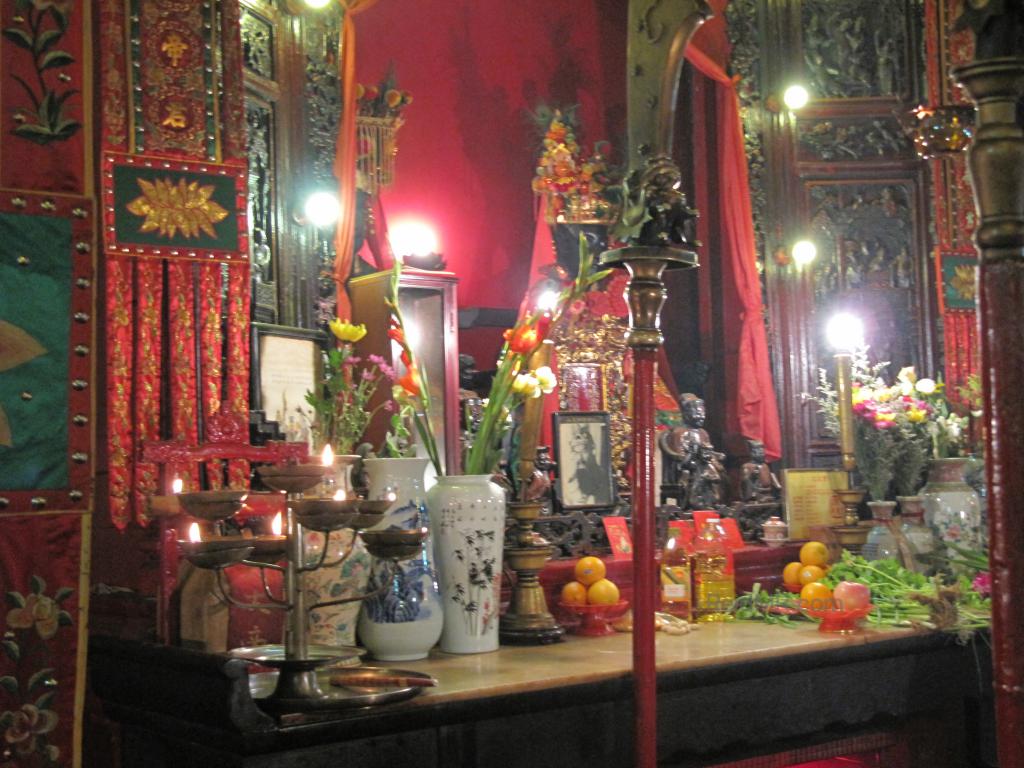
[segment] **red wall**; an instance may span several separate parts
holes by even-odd
[[[377,83],[394,60],[399,87],[412,93],[414,101],[405,111],[406,122],[399,135],[396,181],[382,196],[389,223],[410,216],[433,224],[450,269],[459,275],[460,306],[517,307],[531,278],[528,274],[534,227],[531,182],[540,136],[527,116],[541,103],[555,105],[580,104],[583,123],[582,141],[609,139],[620,149],[625,132],[626,1],[612,0],[386,0],[357,16],[357,79],[364,83]],[[479,359],[480,368],[489,367],[489,360]]]

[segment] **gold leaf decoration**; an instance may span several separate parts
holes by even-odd
[[[964,264],[965,265],[958,265],[954,267],[954,275],[949,282],[950,287],[954,290],[958,297],[966,301],[974,301],[976,298],[976,292],[975,271],[973,266]]]
[[[36,339],[19,327],[5,321],[0,320],[0,373],[12,369],[48,352]],[[9,447],[13,445],[12,435],[8,419],[4,410],[0,405],[0,445]]]
[[[181,177],[175,184],[170,178],[160,179],[150,182],[140,178],[136,180],[143,194],[125,206],[130,213],[146,218],[139,230],[144,233],[156,231],[162,237],[173,238],[179,231],[187,238],[199,237],[201,232],[211,237],[216,237],[214,226],[228,216],[228,212],[215,201],[210,199],[214,189],[213,185],[200,185],[198,181],[187,182]]]

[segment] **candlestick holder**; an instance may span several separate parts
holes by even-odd
[[[544,593],[539,581],[539,574],[554,552],[550,543],[532,528],[544,506],[544,502],[512,502],[507,505],[509,515],[515,520],[516,526],[514,533],[516,546],[506,546],[504,550],[505,562],[516,572],[516,580],[509,609],[499,620],[499,641],[504,644],[537,645],[558,642],[563,638],[565,631],[548,609]]]
[[[866,541],[870,528],[860,525],[858,509],[866,494],[866,490],[861,488],[835,490],[834,493],[844,506],[844,524],[830,527],[840,546],[856,554],[861,551]]]
[[[317,670],[325,666],[357,661],[362,649],[347,647],[310,646],[308,636],[309,613],[314,610],[358,601],[380,594],[382,590],[350,597],[309,603],[301,582],[302,573],[341,566],[354,550],[354,539],[336,559],[328,560],[331,536],[344,529],[352,529],[362,537],[371,555],[389,562],[392,570],[397,562],[419,554],[426,531],[364,531],[380,522],[391,500],[368,500],[357,498],[306,498],[302,494],[318,486],[328,469],[321,464],[284,464],[259,467],[260,478],[270,489],[287,493],[283,535],[247,538],[240,536],[215,536],[196,541],[179,541],[180,552],[195,566],[217,572],[215,592],[223,602],[245,609],[279,610],[287,613],[284,645],[238,649],[233,652],[237,657],[278,669],[275,689],[260,702],[274,711],[305,711],[331,708],[336,699],[339,707],[352,705],[332,691],[322,689]],[[219,523],[237,512],[244,502],[245,492],[209,491],[180,495],[181,509],[205,521]],[[246,603],[234,598],[223,571],[234,564],[259,568],[266,603]],[[306,529],[322,534],[324,541],[319,555],[307,559],[304,541]],[[284,595],[275,595],[266,578],[267,569],[284,573]]]

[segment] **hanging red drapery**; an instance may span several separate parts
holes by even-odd
[[[346,286],[352,268],[355,231],[356,199],[356,164],[358,153],[356,130],[355,66],[356,60],[354,16],[375,4],[378,0],[339,0],[344,13],[340,36],[340,78],[342,86],[342,103],[334,166],[334,173],[339,185],[339,215],[335,236],[335,252],[334,275],[337,299],[337,317],[351,320],[351,306]]]
[[[781,458],[781,432],[777,405],[771,373],[759,278],[756,266],[756,252],[743,131],[735,82],[724,70],[729,51],[724,18],[727,0],[711,0],[714,16],[697,31],[686,51],[686,58],[700,73],[715,82],[717,123],[719,127],[717,152],[718,199],[712,202],[717,208],[718,231],[714,233],[722,256],[725,291],[723,316],[726,361],[728,360],[725,426],[727,432],[758,440],[764,444],[766,456],[770,461]]]

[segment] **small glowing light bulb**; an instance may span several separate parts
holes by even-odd
[[[806,88],[801,85],[795,84],[788,87],[783,94],[783,101],[787,108],[794,111],[803,108],[808,103],[810,96]]]
[[[175,477],[172,482],[172,494],[180,494],[183,489],[183,480],[179,477]]]
[[[803,266],[809,264],[816,258],[817,252],[815,244],[808,240],[800,240],[793,245],[791,253],[795,263],[799,266]]]

